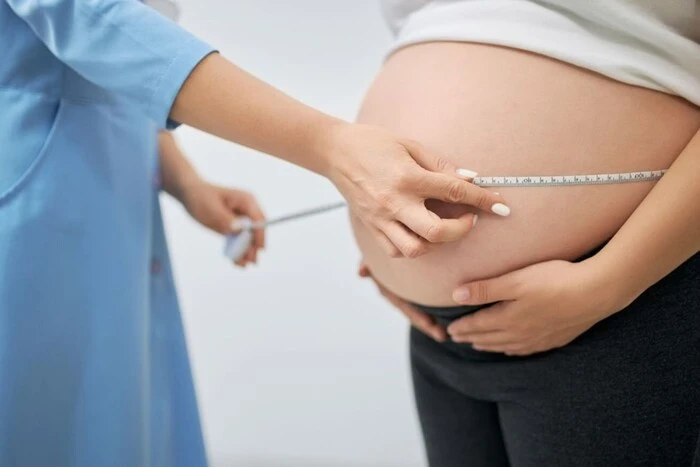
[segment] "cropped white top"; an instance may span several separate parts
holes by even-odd
[[[683,97],[700,107],[700,0],[382,0],[383,11],[388,24],[396,36],[390,52],[411,44],[436,41],[459,41],[492,44],[525,50],[585,68],[619,81]]]

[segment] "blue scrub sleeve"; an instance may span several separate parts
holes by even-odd
[[[153,9],[136,0],[5,0],[17,15],[23,19],[56,57],[86,79],[107,90],[127,96],[159,125],[172,128],[175,123],[168,120],[171,107],[182,85],[196,65],[207,55],[215,51],[212,47],[198,39]]]

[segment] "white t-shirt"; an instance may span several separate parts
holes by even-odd
[[[680,96],[700,107],[700,0],[382,0],[383,11],[388,24],[396,36],[391,52],[410,44],[434,41],[461,41],[500,45],[529,51],[550,57],[594,71],[619,81]]]

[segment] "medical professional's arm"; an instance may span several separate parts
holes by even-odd
[[[245,191],[213,185],[201,178],[194,168],[181,151],[171,133],[163,130],[159,135],[161,186],[168,193],[179,201],[192,217],[205,227],[221,234],[227,234],[233,232],[240,216],[245,216],[255,221],[264,221],[265,217],[260,207],[254,197]],[[258,251],[264,248],[265,242],[264,230],[258,228],[254,233],[253,242],[247,254],[235,263],[241,267],[251,262],[256,264]]]
[[[336,185],[358,217],[366,224],[387,253],[396,256],[416,256],[427,251],[430,242],[442,242],[460,239],[473,227],[474,215],[468,214],[459,219],[440,219],[425,207],[424,201],[431,198],[468,205],[505,215],[509,212],[501,197],[459,178],[456,167],[414,142],[399,138],[379,129],[345,123],[305,106],[246,73],[216,54],[211,55],[212,49],[150,8],[135,0],[4,0],[34,31],[56,57],[90,81],[106,89],[130,97],[133,104],[164,126],[171,111],[176,120],[300,165],[327,177]]]
[[[348,124],[303,105],[250,75],[218,55],[211,55],[199,64],[185,83],[173,106],[171,116],[175,119],[219,136],[274,155],[328,177],[348,200],[355,213],[365,223],[388,253],[416,256],[427,250],[427,242],[418,237],[434,242],[457,240],[473,226],[475,218],[471,213],[453,220],[440,219],[425,207],[424,201],[429,198],[437,198],[456,203],[470,204],[490,211],[499,201],[499,196],[456,178],[457,168],[427,151],[415,142],[397,138],[384,130],[368,126]],[[501,204],[493,211],[507,216],[508,208]],[[439,175],[425,170],[421,166],[444,173]]]

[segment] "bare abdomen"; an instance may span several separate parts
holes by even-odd
[[[700,111],[685,101],[657,92],[622,84],[584,70],[529,53],[499,47],[462,43],[431,43],[404,48],[390,58],[369,91],[358,118],[359,122],[377,125],[420,142],[462,167],[476,171],[481,175],[537,175],[603,173],[668,168],[700,126]],[[621,185],[535,188],[498,188],[513,211],[508,219],[481,213],[476,228],[460,242],[438,246],[418,259],[392,259],[386,256],[360,223],[353,219],[353,229],[364,259],[380,282],[402,297],[418,303],[437,306],[452,305],[451,293],[455,285],[471,279],[495,276],[544,259],[575,259],[613,235],[653,187],[653,182]],[[458,215],[466,210],[431,202],[431,208],[443,215]]]

